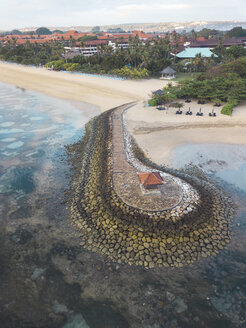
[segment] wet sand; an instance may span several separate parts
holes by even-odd
[[[163,163],[168,164],[173,149],[179,145],[186,144],[233,144],[242,145],[246,144],[246,103],[241,104],[235,108],[232,117],[227,116],[220,114],[221,107],[217,109],[215,106],[216,117],[208,117],[213,108],[213,104],[199,105],[194,101],[189,104],[185,104],[182,115],[175,115],[176,109],[171,108],[166,111],[159,111],[155,108],[151,107],[147,107],[144,103],[140,102],[129,110],[126,115],[126,120],[129,130],[133,135],[139,145],[153,161],[159,164]],[[198,117],[194,114],[201,108],[204,115],[203,117]],[[184,114],[190,107],[194,115],[190,116]]]

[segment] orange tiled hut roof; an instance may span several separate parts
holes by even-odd
[[[146,187],[157,185],[161,185],[163,184],[163,180],[159,172],[147,172],[145,173],[139,173],[138,175],[140,182],[140,184]]]

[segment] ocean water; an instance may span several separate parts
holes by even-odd
[[[111,263],[101,255],[84,250],[80,245],[79,235],[69,223],[69,194],[67,190],[69,167],[66,161],[64,146],[77,140],[83,135],[84,124],[90,118],[72,104],[36,93],[0,83],[0,282],[0,328],[40,327],[85,328],[223,328],[246,327],[246,201],[245,178],[246,148],[241,146],[221,145],[194,145],[178,147],[173,153],[172,166],[182,167],[191,162],[203,169],[211,178],[231,195],[238,207],[237,216],[233,225],[233,235],[231,243],[215,257],[205,259],[186,267],[176,269],[164,268],[147,271],[137,267]]]
[[[246,146],[242,145],[216,144],[192,144],[190,145],[182,145],[177,147],[173,153],[172,157],[171,164],[177,168],[181,168],[190,163],[198,166],[211,176],[219,178],[234,187],[246,192]]]

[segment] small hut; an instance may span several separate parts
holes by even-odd
[[[159,186],[163,184],[163,180],[159,172],[148,172],[144,173],[139,173],[138,175],[140,182],[141,186],[142,186],[146,189],[155,189]]]
[[[161,71],[161,75],[160,79],[172,79],[176,77],[176,71],[172,68],[169,66],[167,67]]]
[[[157,90],[152,92],[153,95],[162,96],[164,93],[164,91],[160,89]]]

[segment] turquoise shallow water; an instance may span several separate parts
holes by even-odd
[[[65,192],[68,182],[69,168],[64,160],[65,156],[64,145],[77,140],[83,135],[84,124],[89,118],[72,104],[36,93],[16,88],[8,85],[0,84],[0,281],[0,328],[44,327],[49,328],[143,328],[244,328],[246,324],[246,191],[245,166],[246,150],[243,146],[220,145],[190,145],[177,148],[173,155],[172,164],[177,167],[182,167],[191,162],[199,166],[217,183],[231,195],[238,207],[237,216],[233,225],[233,237],[230,245],[215,257],[208,258],[189,266],[178,269],[165,268],[147,271],[126,265],[117,266],[107,261],[103,256],[84,250],[80,245],[79,235],[69,223],[68,199],[70,194]]]
[[[0,178],[0,192],[4,193],[12,191],[19,193],[23,191],[21,183],[17,183],[18,189],[15,190],[16,184],[12,183],[15,179],[14,173],[20,172],[23,168],[28,166],[33,175],[30,180],[33,184],[32,190],[40,187],[39,179],[36,179],[36,174],[38,175],[42,172],[44,178],[48,171],[43,168],[47,167],[52,168],[57,155],[64,150],[63,146],[75,140],[82,135],[84,124],[87,119],[85,115],[72,105],[66,102],[44,96],[10,86],[0,85],[0,153],[0,165],[4,167],[4,171]],[[19,177],[25,185],[25,178]],[[18,165],[12,164],[18,162]]]

